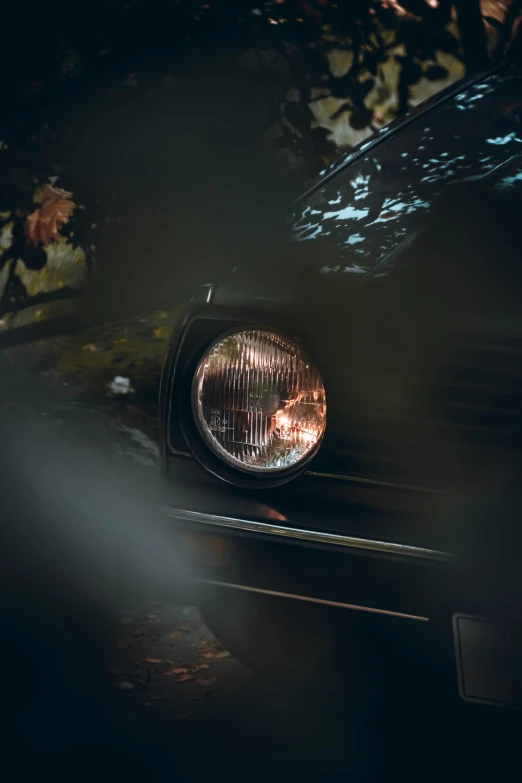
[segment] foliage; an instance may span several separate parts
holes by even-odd
[[[317,123],[313,104],[329,97],[336,102],[330,119],[346,122],[356,132],[372,132],[390,119],[375,112],[367,99],[391,60],[398,66],[396,111],[400,114],[410,109],[412,88],[421,78],[438,83],[449,75],[439,53],[445,53],[461,60],[469,72],[483,67],[506,47],[522,6],[519,0],[506,4],[489,0],[328,0],[186,0],[170,3],[147,0],[94,0],[82,16],[65,0],[58,0],[52,14],[44,3],[35,8],[30,29],[24,23],[24,7],[10,7],[4,27],[24,32],[6,39],[2,52],[12,76],[5,87],[0,132],[0,225],[13,224],[13,243],[0,257],[0,272],[9,265],[8,281],[0,295],[0,315],[30,302],[15,271],[19,259],[30,269],[43,269],[47,260],[42,244],[26,241],[26,217],[35,211],[34,189],[60,173],[60,150],[72,129],[68,117],[75,114],[75,95],[91,93],[90,112],[94,113],[112,103],[164,83],[166,76],[188,80],[204,68],[221,69],[225,80],[233,76],[248,80],[254,93],[265,97],[268,112],[260,131],[271,131],[273,146],[292,160],[302,161],[305,174],[314,175],[339,153],[329,129]],[[92,232],[107,224],[104,199],[86,200],[61,230],[75,246],[82,242],[91,265]],[[69,107],[65,121],[56,122],[47,109],[51,96]],[[350,65],[340,74],[332,69],[332,55],[340,52],[350,56]],[[247,53],[254,54],[259,67],[246,67],[241,63]],[[84,201],[83,194],[74,193],[75,201]]]

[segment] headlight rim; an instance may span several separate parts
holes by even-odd
[[[187,401],[186,412],[190,409],[190,415],[187,415],[182,426],[185,437],[195,459],[206,471],[225,482],[240,487],[248,488],[273,487],[289,482],[303,473],[317,454],[323,441],[324,431],[313,448],[297,463],[288,467],[279,469],[258,470],[230,463],[217,454],[207,441],[202,432],[198,421],[195,390],[197,372],[203,360],[213,348],[229,336],[245,331],[262,331],[277,335],[296,344],[306,353],[317,367],[317,362],[312,357],[300,333],[291,329],[287,331],[271,324],[252,322],[236,322],[233,326],[214,335],[192,356],[192,360],[187,368],[185,397]],[[323,376],[318,368],[322,383],[324,384]]]

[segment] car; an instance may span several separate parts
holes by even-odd
[[[251,667],[286,664],[314,665],[324,654],[335,654],[337,634],[363,668],[377,648],[387,655],[398,650],[443,661],[465,701],[512,706],[520,703],[520,535],[517,530],[518,474],[522,444],[522,323],[520,319],[520,244],[516,242],[522,195],[522,68],[513,58],[450,87],[385,128],[322,173],[288,211],[288,243],[276,237],[250,249],[247,260],[222,277],[200,286],[185,306],[171,336],[161,380],[161,462],[166,484],[163,512],[192,565],[191,593],[211,628],[230,650]]]

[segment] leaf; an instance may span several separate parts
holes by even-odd
[[[194,679],[192,675],[190,674],[184,674],[176,678],[176,682],[181,683],[193,680]]]
[[[168,638],[179,638],[190,631],[189,630],[186,626],[182,626],[176,630],[172,631],[168,636],[170,637]]]
[[[208,664],[199,664],[190,667],[190,671],[191,673],[195,673],[202,670],[210,668]]]
[[[362,103],[362,102],[373,88],[375,84],[375,80],[373,78],[369,78],[363,81],[355,81],[351,92],[351,96],[353,100],[356,104]]]
[[[368,126],[372,120],[373,116],[373,111],[364,106],[355,109],[350,116],[349,121],[351,127],[357,130],[361,130]]]
[[[351,102],[345,102],[329,117],[333,120],[338,119],[345,113],[351,111],[352,107]]]
[[[206,649],[201,651],[201,656],[207,659],[223,659],[231,657],[231,655],[228,651],[224,650],[220,651],[213,649]]]
[[[26,267],[27,268],[33,270],[40,270],[44,268],[47,262],[47,256],[45,250],[41,247],[36,248],[28,246],[24,243],[22,246],[13,244],[8,252],[12,258],[15,250],[17,257],[21,259]],[[4,260],[6,260],[6,256],[4,254]]]
[[[156,658],[148,657],[144,659],[145,662],[151,664],[159,664],[163,662],[162,660]]]
[[[209,640],[202,640],[200,643],[200,655],[207,659],[222,659],[231,657],[230,653],[222,647],[221,643],[216,640],[215,641]]]
[[[444,66],[437,64],[428,67],[424,72],[424,77],[429,80],[447,79],[448,75],[448,70]]]
[[[216,683],[216,678],[214,677],[211,677],[207,678],[196,679],[196,684],[201,685],[199,686],[207,687],[211,686]]]
[[[163,675],[164,676],[183,675],[188,673],[188,667],[176,667],[174,668],[169,670],[162,673]]]
[[[71,200],[72,194],[60,188],[55,187],[46,183],[40,190],[38,197],[40,207],[26,217],[24,229],[27,244],[36,248],[40,246],[46,247],[58,238],[59,231],[64,224],[68,222],[75,208],[75,204]]]
[[[166,339],[167,333],[166,335],[166,330],[165,325],[161,325],[153,330],[153,334],[154,338],[161,340],[162,340]]]
[[[412,60],[406,60],[403,64],[401,79],[403,79],[405,84],[412,85],[418,82],[422,78],[423,74],[421,66],[416,62]]]

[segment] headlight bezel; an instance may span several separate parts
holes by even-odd
[[[277,487],[295,479],[305,471],[320,450],[321,440],[313,451],[297,464],[276,472],[261,472],[244,471],[223,461],[207,444],[200,433],[193,411],[193,378],[201,360],[209,350],[227,336],[245,330],[261,330],[279,334],[296,343],[311,356],[324,382],[324,376],[319,363],[308,346],[305,333],[293,324],[269,323],[234,317],[217,317],[209,316],[192,317],[185,322],[176,339],[176,345],[171,355],[170,381],[166,387],[166,445],[171,454],[181,457],[192,457],[205,471],[221,481],[241,489],[251,490]]]
[[[272,477],[283,478],[288,475],[293,476],[297,472],[302,472],[315,456],[320,447],[324,434],[326,423],[326,411],[325,409],[323,428],[315,444],[293,464],[285,467],[271,468],[261,468],[253,467],[235,460],[217,440],[214,444],[209,429],[201,414],[198,396],[198,375],[203,362],[219,344],[223,343],[227,338],[244,333],[258,333],[280,338],[302,353],[302,358],[309,361],[313,368],[317,372],[319,381],[324,388],[323,382],[315,363],[302,344],[279,329],[268,326],[251,325],[230,329],[216,337],[201,356],[193,376],[191,400],[193,417],[201,437],[211,452],[234,471],[252,476]]]

